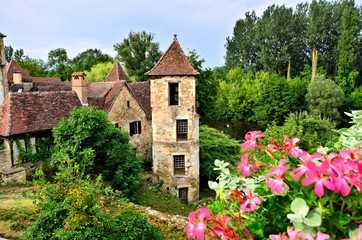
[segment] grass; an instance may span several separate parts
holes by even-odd
[[[171,197],[166,193],[162,192],[146,180],[137,194],[137,199],[133,202],[138,205],[144,206],[144,208],[140,207],[136,207],[142,214],[147,215],[149,221],[159,227],[167,239],[187,239],[184,229],[185,225],[182,221],[179,223],[169,220],[175,215],[188,216],[189,212],[193,211],[203,205],[212,197],[213,192],[203,191],[200,194],[204,200],[197,205],[191,205],[183,204],[177,197]],[[26,192],[28,196],[32,192],[33,188],[25,185],[14,185],[12,186],[0,186],[0,237],[11,239],[19,239],[30,223],[36,219],[37,214],[34,209],[35,209],[32,198],[25,196],[21,193]],[[127,204],[118,200],[111,203],[107,206],[105,211],[117,215]],[[143,209],[149,209],[150,208],[166,214],[166,218],[161,218],[157,215],[149,214]]]

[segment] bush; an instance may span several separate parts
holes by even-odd
[[[283,126],[269,126],[265,131],[266,139],[273,138],[279,143],[283,143],[285,135],[294,136],[300,140],[298,146],[302,149],[308,151],[315,150],[319,146],[324,146],[331,147],[338,137],[335,127],[335,123],[325,118],[318,116],[314,116],[310,115],[306,112],[299,113],[291,113],[286,119]]]
[[[146,217],[142,215],[136,210],[132,208],[125,208],[116,218],[116,227],[113,229],[114,233],[110,237],[110,239],[119,239],[121,235],[121,240],[160,240],[165,239],[162,233],[159,228],[152,224],[148,222]]]

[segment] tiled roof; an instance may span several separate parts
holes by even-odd
[[[167,50],[162,56],[156,65],[149,71],[144,75],[151,76],[196,76],[200,74],[191,66],[176,37],[175,36],[173,41],[170,46]]]
[[[133,83],[128,83],[126,84],[130,87],[129,88],[135,97],[136,99],[144,110],[148,118],[151,119],[152,115],[152,110],[150,100],[150,84],[147,82],[135,82]]]
[[[7,36],[1,33],[0,34],[1,39],[2,38],[6,37]]]
[[[58,82],[62,82],[61,78],[59,77],[31,77],[33,83],[34,81],[34,83],[37,82],[49,83]]]
[[[24,81],[31,81],[31,78],[28,71],[24,69],[23,69],[13,60],[11,60],[7,66],[6,71],[7,79],[10,86],[13,82],[13,73],[16,72],[20,72]]]
[[[88,99],[89,105],[94,106],[98,109],[104,110],[104,111],[108,112],[116,97],[117,97],[125,82],[126,81],[121,81],[117,82],[93,82],[88,84]]]
[[[72,91],[72,89],[71,82],[34,82],[33,85],[33,90],[36,91],[40,91],[44,92],[45,91]]]
[[[125,72],[121,66],[119,62],[116,62],[113,67],[108,77],[105,81],[120,81],[124,80],[128,82],[132,82],[128,77]]]
[[[75,92],[71,91],[61,91],[59,92],[38,92],[16,93],[9,93],[0,108],[0,136],[7,136],[42,131],[51,129],[58,124],[62,117],[69,117],[71,109],[75,106],[82,106]]]

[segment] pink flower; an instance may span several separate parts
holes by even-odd
[[[307,233],[299,233],[299,236],[307,240],[323,240],[328,239],[331,237],[327,234],[323,233],[319,231],[318,232],[316,237],[314,237],[312,236]]]
[[[209,210],[205,208],[200,208],[195,211],[190,213],[188,217],[189,221],[189,222],[186,227],[187,237],[189,238],[201,240],[204,238],[204,232],[206,225],[206,218],[208,218],[211,214],[210,210]]]
[[[257,170],[258,170],[258,166],[257,168],[256,164],[250,164],[248,161],[249,153],[245,153],[247,154],[242,155],[240,159],[241,159],[241,163],[238,166],[238,170],[241,171],[243,176],[245,177],[249,177],[250,175],[250,169]]]
[[[262,197],[258,197],[258,195],[257,194],[253,194],[250,190],[244,190],[244,191],[246,195],[247,199],[241,206],[241,211],[245,212],[254,211],[257,207],[257,205],[260,205],[262,200]]]
[[[325,178],[324,174],[328,171],[329,167],[329,166],[328,162],[324,161],[323,160],[321,164],[322,165],[318,166],[313,162],[309,162],[307,165],[308,169],[306,172],[306,176],[307,177],[302,180],[302,184],[305,186],[315,183],[314,191],[317,196],[322,197],[324,194],[324,186],[333,191],[335,190],[335,188],[334,184]]]
[[[291,175],[295,174],[294,180],[297,182],[298,180],[299,182],[299,178],[309,170],[308,165],[309,163],[314,161],[323,157],[323,155],[322,154],[318,152],[311,155],[311,156],[305,152],[303,152],[299,157],[299,158],[301,161],[301,165],[293,170],[291,171]]]
[[[303,150],[299,149],[296,145],[296,143],[300,140],[297,138],[293,138],[289,139],[288,136],[285,135],[284,138],[284,144],[286,151],[287,149],[288,154],[290,154],[297,158],[303,153]]]
[[[269,177],[273,176],[273,180],[270,180],[266,182],[266,186],[269,187],[271,187],[271,190],[273,194],[280,194],[282,191],[283,190],[284,176],[283,176],[285,171],[289,168],[289,164],[287,165],[283,165],[287,162],[285,159],[281,159],[279,162],[277,167],[273,167],[271,172],[267,173],[265,176],[266,179],[271,178]]]
[[[246,141],[242,144],[242,150],[247,150],[254,149],[256,147],[257,143],[257,138],[264,137],[264,134],[261,133],[261,131],[249,131],[245,136]]]

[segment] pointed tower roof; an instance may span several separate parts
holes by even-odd
[[[181,47],[177,39],[177,35],[174,35],[173,41],[167,50],[162,56],[155,66],[149,71],[144,74],[150,76],[167,76],[165,75],[172,76],[198,76],[199,74],[190,64],[187,57]]]
[[[0,38],[3,38],[7,36],[1,33],[0,34]]]
[[[105,81],[107,82],[112,81],[119,81],[124,80],[128,82],[132,82],[126,74],[119,62],[116,62],[113,67],[113,68],[110,73],[108,77]]]
[[[9,81],[9,85],[13,83],[13,73],[16,72],[20,72],[24,81],[31,81],[31,78],[28,71],[22,68],[13,60],[11,60],[7,66],[6,72],[8,83]]]

